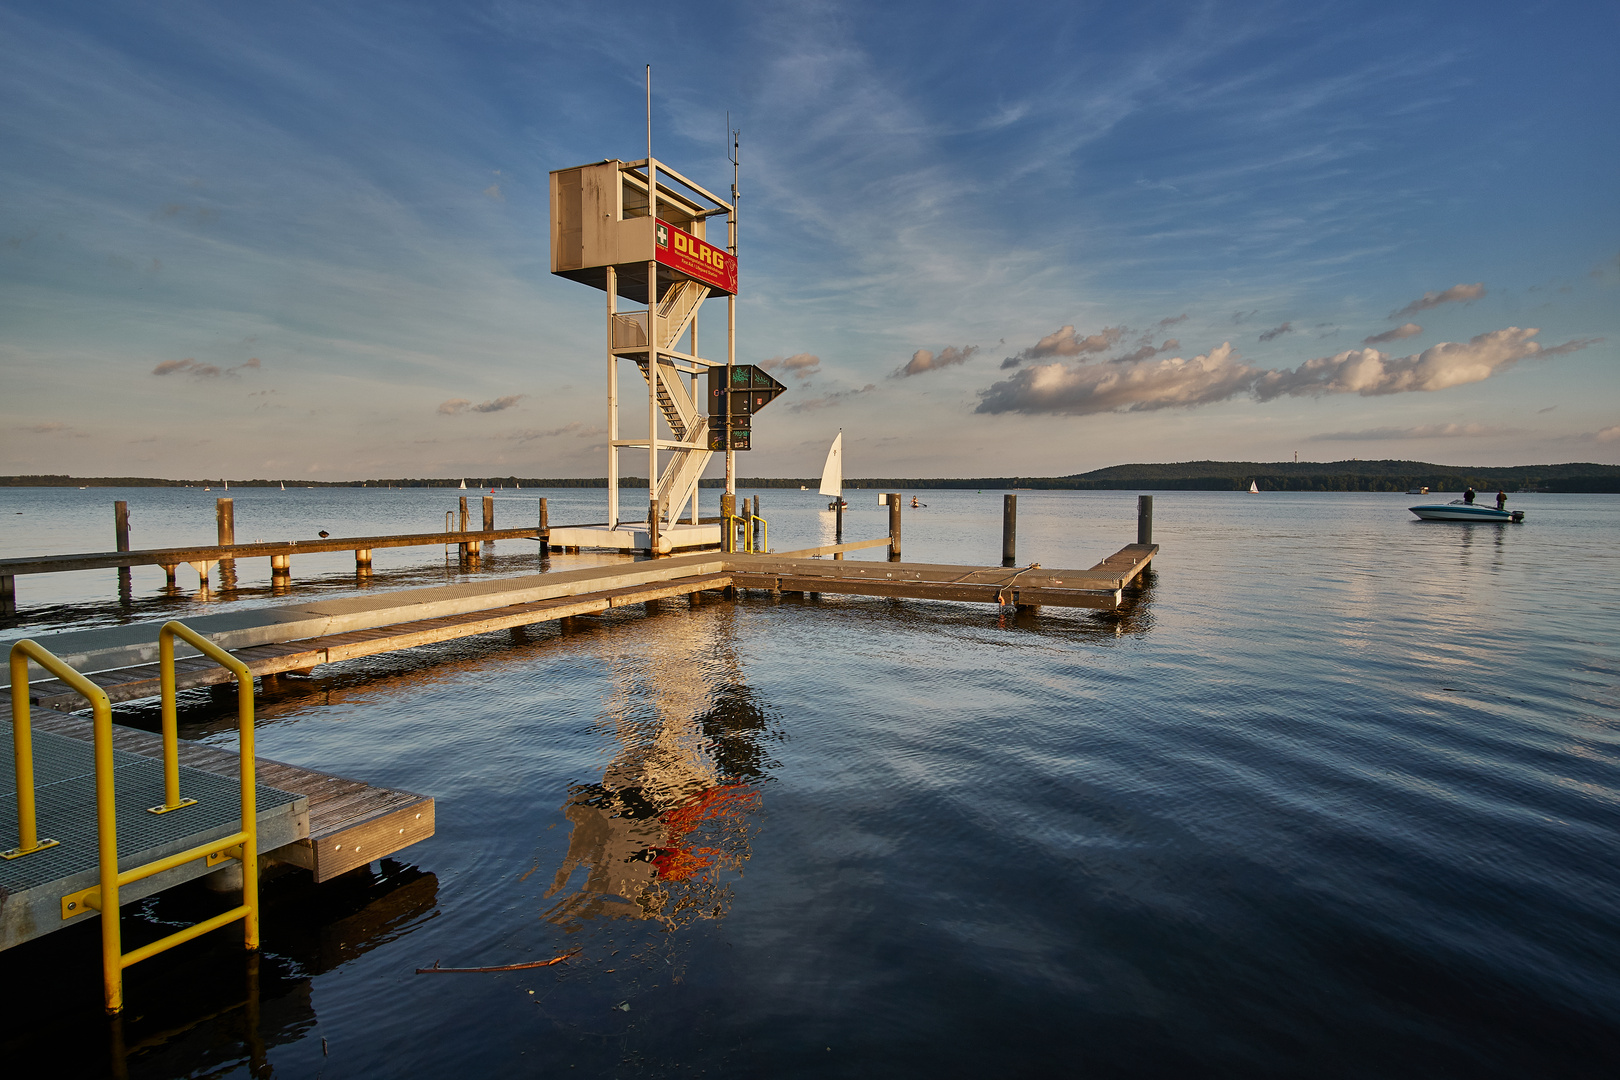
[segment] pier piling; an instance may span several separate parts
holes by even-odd
[[[114,503],[115,531],[115,550],[120,552],[129,551],[129,514],[127,501],[119,500]],[[132,592],[132,570],[128,567],[120,567],[118,573],[119,590],[121,602],[127,602]]]
[[[487,532],[494,531],[494,497],[486,495],[482,500],[483,530]]]
[[[543,496],[539,500],[537,531],[540,542],[540,551],[543,557],[551,552],[547,499]]]
[[[659,520],[660,509],[658,500],[654,498],[649,501],[648,521],[649,541],[649,555],[656,558],[659,554],[660,541]]]
[[[889,493],[888,498],[889,520],[889,561],[899,561],[901,557],[901,493]]]
[[[234,517],[233,498],[218,498],[216,502],[216,515],[218,546],[234,546]]]
[[[1137,541],[1138,545],[1149,545],[1153,543],[1152,537],[1153,529],[1153,495],[1138,495],[1138,506]]]
[[[1002,566],[1009,567],[1016,565],[1016,495],[1008,494],[1004,496],[1002,559]]]

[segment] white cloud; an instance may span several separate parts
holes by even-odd
[[[1314,396],[1349,393],[1371,396],[1420,391],[1433,391],[1486,380],[1528,357],[1559,355],[1588,347],[1600,339],[1578,339],[1548,349],[1531,340],[1539,330],[1511,327],[1477,336],[1466,343],[1441,343],[1412,356],[1393,358],[1371,347],[1307,361],[1294,369],[1267,370],[1241,363],[1230,342],[1188,361],[1180,358],[1108,363],[1086,361],[1032,366],[980,392],[979,413],[1048,413],[1082,415],[1105,412],[1134,412],[1208,404],[1251,392],[1261,402],[1285,396]]]
[[[768,372],[780,369],[797,376],[802,380],[807,381],[819,372],[820,358],[813,354],[801,353],[786,357],[776,357],[762,362],[759,366]]]
[[[1106,352],[1119,342],[1124,332],[1124,326],[1108,327],[1098,333],[1082,338],[1077,335],[1073,325],[1066,325],[1043,337],[1034,345],[1003,361],[1000,367],[1004,370],[1014,368],[1025,362],[1057,356],[1069,357]]]

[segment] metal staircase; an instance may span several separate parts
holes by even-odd
[[[713,453],[705,447],[682,447],[671,450],[656,487],[662,522],[669,525],[677,521],[697,489],[697,484]],[[682,443],[707,443],[707,414],[701,413],[680,372],[671,361],[659,359],[658,405],[674,437]],[[709,287],[688,279],[672,286],[658,305],[660,350],[672,350],[686,332],[699,306],[711,291]],[[644,377],[648,377],[646,311],[615,316],[614,345],[615,353],[640,353],[633,357]]]

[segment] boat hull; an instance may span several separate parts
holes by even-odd
[[[1432,521],[1515,522],[1523,521],[1524,511],[1501,511],[1490,507],[1461,504],[1438,504],[1409,507],[1410,511],[1421,519]]]

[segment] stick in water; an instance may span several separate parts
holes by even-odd
[[[416,974],[433,973],[490,973],[538,968],[557,964],[579,954],[582,950],[577,948],[552,959],[508,965],[479,967],[447,968],[441,967],[437,961],[432,967],[416,969]]]

